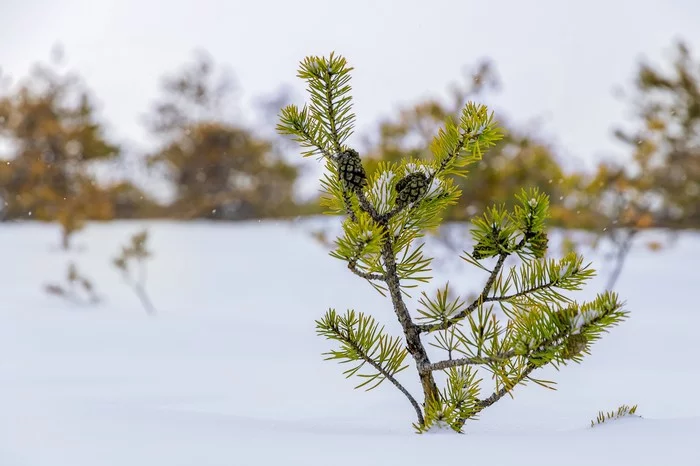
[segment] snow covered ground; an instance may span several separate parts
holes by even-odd
[[[696,295],[699,283],[700,235],[683,234],[673,248],[660,253],[637,247],[626,266],[617,288],[631,312],[630,319],[597,344],[583,364],[539,374],[559,382],[556,393],[533,384],[516,389],[514,399],[503,399],[466,426],[467,435],[417,435],[412,432],[413,409],[389,383],[369,393],[354,390],[337,364],[321,360],[330,344],[314,334],[314,321],[329,307],[370,311],[398,335],[389,304],[367,284],[352,274],[310,235],[311,221],[236,224],[129,222],[91,225],[75,237],[78,252],[59,252],[57,227],[35,224],[0,225],[0,443],[0,466],[407,465],[446,464],[499,465],[700,465],[700,363],[696,362],[700,316]],[[109,262],[127,238],[145,224],[150,226],[153,256],[147,286],[159,315],[150,318]],[[75,260],[81,272],[93,280],[105,302],[95,307],[75,307],[42,291],[44,284],[62,280],[69,260]],[[452,267],[435,273],[461,291],[475,290],[484,278],[477,272]],[[638,404],[641,418],[628,418],[589,428],[599,410],[612,410],[623,404]],[[399,378],[417,394],[417,381],[412,371],[404,371]],[[585,294],[599,292],[604,275]],[[587,255],[597,266],[601,258]]]

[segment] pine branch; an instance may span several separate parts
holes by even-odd
[[[454,422],[453,428],[460,433],[463,426],[469,418],[472,418],[484,409],[492,405],[498,401],[504,396],[509,393],[519,384],[524,380],[529,377],[529,374],[537,367],[533,365],[528,365],[524,371],[509,385],[505,385],[493,393],[488,397],[482,400],[476,400],[472,410],[468,413],[470,417],[462,416]]]
[[[332,75],[329,69],[327,83],[325,90],[326,115],[328,116],[330,125],[330,131],[335,152],[338,154],[342,151],[335,118],[336,118],[336,110],[334,106],[331,82]],[[333,59],[331,55],[331,60]]]
[[[432,170],[427,173],[426,185],[430,186],[438,175],[445,171],[448,165],[455,160],[468,144],[470,142],[476,141],[480,135],[471,135],[467,133],[463,133],[455,146],[441,162],[436,170]],[[387,223],[409,206],[406,205],[395,205],[391,210],[381,215],[381,221]],[[427,191],[420,196],[420,198],[415,202],[418,203],[429,195]]]
[[[585,342],[590,342],[603,326],[613,325],[624,316],[618,312],[619,305],[612,295],[602,295],[593,301],[579,306],[574,303],[572,307],[557,311],[549,311],[545,314],[537,314],[547,325],[542,326],[547,330],[529,346],[523,346],[516,343],[514,349],[498,352],[492,356],[475,356],[456,359],[450,359],[424,365],[422,369],[431,371],[442,370],[453,367],[473,365],[488,365],[502,363],[516,356],[524,357],[531,361],[542,360],[549,362],[555,359],[576,359],[580,351],[575,355],[571,349],[563,348],[564,353],[560,353],[563,345],[568,345],[569,340],[582,336]],[[528,321],[519,324],[519,328],[535,330],[537,327],[532,319],[535,315],[530,313],[525,316],[529,317]],[[531,340],[535,334],[526,333],[515,337],[514,342],[525,340]],[[513,347],[511,342],[507,347]],[[543,364],[536,364],[537,368]],[[563,355],[569,352],[569,356]]]
[[[348,66],[344,58],[331,53],[329,57],[307,57],[302,63],[298,72],[297,76],[307,81],[310,98],[310,110],[313,117],[318,123],[320,131],[329,142],[334,153],[339,155],[343,150],[343,143],[352,133],[354,125],[355,116],[352,112],[352,99],[349,94],[351,90],[350,81],[352,68]]]
[[[394,206],[391,210],[382,215],[381,219],[383,223],[384,222],[387,223],[404,209],[407,206]]]
[[[433,299],[428,296],[426,292],[421,292],[422,296],[418,301],[422,308],[419,307],[417,310],[420,315],[419,320],[427,320],[433,324],[438,323],[443,323],[448,320],[451,316],[459,312],[463,308],[465,304],[460,298],[452,299],[449,298],[449,281],[443,289],[438,289],[436,297]],[[451,350],[446,348],[448,352]]]
[[[437,167],[433,164],[431,168],[425,167],[423,173],[426,177],[425,182],[427,186],[431,186],[436,178],[447,180],[450,175],[463,176],[466,172],[464,167],[481,159],[482,148],[490,147],[503,136],[500,131],[493,123],[492,116],[487,115],[486,107],[469,103],[463,110],[459,124],[450,119],[446,121],[444,126],[433,140],[431,150],[437,163]],[[381,221],[386,223],[408,208],[408,204],[401,204],[395,206],[387,212],[381,215]],[[430,193],[426,190],[412,204],[416,206],[429,197]],[[467,156],[463,153],[470,149],[471,154]]]
[[[460,312],[452,317],[444,323],[436,324],[426,324],[417,326],[421,332],[428,333],[439,330],[446,330],[460,321],[469,315],[476,309],[484,303],[504,300],[499,297],[496,298],[488,296],[492,289],[504,265],[505,261],[510,255],[519,251],[526,245],[526,240],[524,237],[511,251],[504,251],[500,253],[496,264],[490,274],[480,295],[468,306]]]
[[[381,225],[386,225],[387,221],[377,211],[374,206],[370,203],[365,194],[365,193],[360,190],[354,192],[357,196],[361,209],[368,214],[376,222]]]
[[[318,334],[341,343],[341,349],[328,352],[328,359],[340,359],[346,362],[359,361],[359,364],[345,371],[347,377],[355,375],[368,379],[355,388],[360,388],[374,381],[379,380],[367,390],[375,388],[385,380],[389,380],[395,387],[405,395],[416,411],[418,421],[422,426],[424,419],[420,406],[416,400],[393,375],[407,367],[401,365],[406,356],[406,350],[401,348],[400,339],[385,336],[374,319],[361,313],[357,314],[353,311],[349,311],[343,316],[338,316],[334,309],[330,309],[322,319],[316,322]],[[364,364],[368,364],[378,373],[374,374],[357,374]]]
[[[455,431],[461,433],[462,427],[466,420],[472,418],[478,410],[479,384],[482,380],[477,380],[477,372],[468,367],[450,368],[446,371],[447,379],[447,385],[441,394],[440,398],[431,400],[425,404],[425,426],[415,426],[419,432],[426,432],[438,423],[449,425]]]
[[[535,347],[522,354],[515,350],[511,350],[497,354],[493,356],[478,356],[444,360],[438,362],[425,365],[422,369],[433,371],[448,369],[448,368],[472,365],[488,365],[501,363],[505,362],[514,357],[519,356],[530,358],[541,352],[555,348],[562,344],[565,339],[571,335],[571,328],[567,328],[547,339],[541,342]]]
[[[450,359],[425,365],[422,369],[429,371],[433,371],[442,370],[455,367],[470,365],[486,365],[504,362],[517,355],[515,351],[508,351],[508,352],[489,357],[470,357],[455,359]]]
[[[348,268],[355,274],[362,278],[369,280],[375,280],[386,281],[386,276],[382,274],[364,272],[358,269],[357,266],[356,260],[348,261]]]
[[[280,118],[280,122],[277,126],[277,130],[280,134],[292,136],[294,141],[299,143],[301,146],[310,149],[303,153],[304,158],[314,155],[319,155],[332,161],[333,157],[323,140],[323,136],[320,130],[319,124],[313,121],[306,106],[300,111],[296,105],[290,105],[281,109]]]
[[[405,395],[415,410],[417,418],[419,424],[424,424],[424,418],[419,404],[406,388],[395,378],[387,371],[364,353],[360,348],[353,344],[355,350],[360,354],[364,361],[371,365],[376,370],[380,373],[396,387],[399,391]]]
[[[501,270],[509,254],[507,253],[501,253],[497,262],[494,268],[488,278],[483,290],[479,297],[472,305],[477,306],[479,302],[484,302],[487,298],[488,294],[492,288],[495,282],[497,277]]]
[[[469,103],[463,108],[458,124],[449,118],[431,143],[431,151],[439,163],[437,168],[430,178],[439,175],[443,176],[450,175],[462,176],[466,174],[466,166],[477,161],[482,158],[482,149],[490,147],[502,138],[502,133],[493,123],[493,114],[489,115],[486,106]],[[461,155],[466,149],[470,149],[469,157]]]
[[[478,135],[475,137],[471,135],[467,132],[463,132],[460,136],[459,140],[454,146],[447,154],[447,155],[441,162],[438,169],[432,173],[429,179],[431,182],[433,177],[437,174],[442,172],[446,170],[450,162],[454,161],[461,152],[467,146],[468,142],[472,141],[478,138]]]
[[[520,383],[530,375],[536,368],[536,365],[528,364],[525,370],[517,377],[513,383],[508,386],[503,386],[502,388],[495,392],[485,399],[479,401],[478,403],[479,411],[494,404],[495,403],[511,391]]]
[[[357,216],[355,213],[352,205],[351,194],[349,190],[343,190],[343,201],[345,205],[346,212],[351,220],[356,223],[358,222]]]
[[[428,333],[439,330],[446,330],[469,315],[483,303],[487,302],[489,293],[509,254],[507,253],[501,253],[497,262],[494,268],[491,272],[481,293],[472,303],[460,312],[452,317],[444,323],[436,324],[426,324],[418,326],[419,331],[423,333]]]
[[[483,302],[499,302],[511,300],[520,297],[532,294],[542,290],[548,289],[556,286],[557,282],[553,281],[531,288],[527,289],[508,295],[497,296],[493,296],[485,298]]]
[[[331,153],[327,149],[317,138],[313,136],[311,129],[311,123],[307,120],[303,120],[303,124],[297,128],[299,135],[304,138],[308,142],[308,146],[313,148],[324,157],[329,159],[333,158]],[[315,132],[319,132],[317,128]]]

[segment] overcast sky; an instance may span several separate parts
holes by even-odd
[[[612,144],[611,127],[624,119],[624,105],[612,95],[615,86],[628,84],[641,57],[657,60],[666,54],[676,38],[684,38],[695,54],[700,54],[700,0],[474,1],[351,1],[289,0],[285,1],[137,0],[0,0],[0,67],[15,78],[24,74],[33,62],[47,59],[53,44],[62,43],[70,66],[80,72],[99,99],[102,114],[119,136],[141,143],[147,141],[140,120],[156,95],[160,78],[190,60],[197,49],[207,50],[219,64],[231,66],[242,91],[244,101],[277,90],[282,83],[292,84],[301,94],[302,88],[294,76],[299,60],[309,54],[326,54],[333,50],[346,56],[354,68],[354,92],[360,132],[371,130],[380,117],[392,115],[401,104],[407,105],[423,96],[444,94],[449,84],[460,79],[463,67],[483,57],[494,59],[504,88],[494,102],[496,111],[519,123],[541,119],[544,133],[552,137],[566,160],[592,160],[620,149]]]

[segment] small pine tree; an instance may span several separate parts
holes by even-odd
[[[580,289],[595,272],[574,252],[558,260],[545,258],[548,243],[545,225],[549,207],[548,197],[535,189],[521,191],[513,210],[496,204],[473,222],[474,249],[462,258],[486,273],[485,285],[476,299],[469,303],[454,297],[446,285],[434,298],[424,292],[414,319],[403,297],[407,289],[429,281],[431,259],[424,254],[420,238],[441,224],[443,210],[457,201],[461,193],[452,179],[466,175],[468,166],[480,161],[483,151],[502,138],[490,112],[482,105],[467,103],[458,121],[448,118],[431,144],[432,159],[383,162],[377,170],[367,177],[360,155],[346,144],[353,131],[355,119],[350,93],[350,68],[344,58],[331,53],[330,57],[307,57],[300,65],[298,76],[307,82],[311,102],[300,109],[292,105],[282,109],[277,131],[293,137],[304,149],[303,155],[324,158],[327,172],[321,181],[324,192],[322,202],[329,212],[346,216],[332,256],[347,263],[349,269],[384,295],[389,295],[404,337],[389,336],[371,315],[351,310],[341,314],[332,309],[316,322],[318,334],[338,344],[326,357],[350,364],[345,374],[362,378],[358,387],[373,388],[387,380],[405,395],[415,409],[419,433],[444,424],[461,433],[465,423],[512,391],[516,385],[532,381],[546,386],[551,383],[533,378],[533,371],[546,365],[558,366],[580,361],[596,339],[627,316],[615,293],[603,293],[590,302],[578,303],[563,293]],[[411,355],[424,393],[421,403],[397,380],[397,374],[410,366],[405,360]],[[492,393],[481,397],[481,373],[490,373],[495,386]],[[424,340],[447,353],[445,359],[432,362]],[[507,318],[503,323],[496,318],[495,305],[504,311]],[[447,383],[439,389],[436,374],[443,372]],[[505,267],[508,258],[520,261],[520,265]]]

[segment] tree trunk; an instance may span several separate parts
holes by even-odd
[[[413,322],[402,297],[395,258],[390,238],[389,232],[385,229],[386,236],[382,248],[382,255],[386,271],[386,282],[390,292],[394,310],[403,329],[406,340],[407,350],[415,360],[422,386],[425,399],[424,403],[428,403],[430,399],[438,399],[439,393],[437,386],[431,371],[426,371],[421,368],[430,363],[429,358],[420,338],[420,333],[418,328]]]

